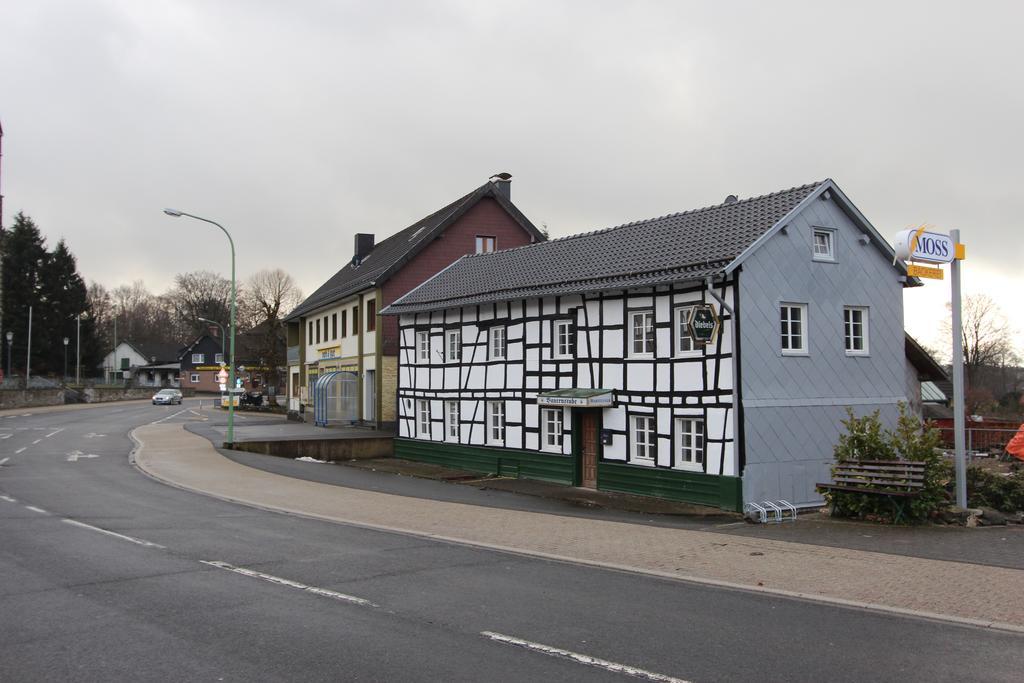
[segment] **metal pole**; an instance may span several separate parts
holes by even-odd
[[[80,348],[80,314],[78,314],[76,326],[77,328],[76,351],[76,385],[80,385],[80,363],[81,359]]]
[[[26,361],[25,384],[25,388],[29,389],[30,367],[31,345],[32,317],[32,306],[29,306],[28,327]]]
[[[951,299],[953,343],[952,352],[952,363],[954,398],[954,434],[956,485],[956,503],[961,508],[967,507],[966,479],[964,380],[964,367],[962,329],[961,283],[961,268],[960,261],[954,258],[951,264]],[[950,230],[950,236],[955,246],[960,243],[959,229]]]

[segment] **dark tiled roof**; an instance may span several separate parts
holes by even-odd
[[[290,313],[284,320],[294,320],[311,311],[371,286],[382,283],[463,214],[484,198],[492,197],[526,230],[538,241],[546,238],[496,187],[491,181],[487,183],[375,245],[370,254],[358,265],[348,263]]]
[[[698,280],[719,272],[823,184],[814,183],[767,195],[636,222],[602,230],[487,254],[466,256],[389,306],[385,311],[388,315],[527,297],[655,285],[675,281]]]
[[[143,342],[138,342],[130,340],[126,342],[128,343],[150,362],[164,363],[177,361],[185,345],[175,342],[155,342],[151,341]]]

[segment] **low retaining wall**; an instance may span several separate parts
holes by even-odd
[[[30,389],[26,390],[16,389],[5,389],[0,391],[0,409],[14,409],[58,405],[64,405],[64,391],[60,389]]]
[[[308,457],[325,461],[336,461],[394,456],[394,437],[376,436],[337,439],[272,440],[235,442],[231,448],[240,451],[290,458]]]
[[[130,388],[116,387],[87,387],[81,391],[84,395],[86,403],[97,403],[129,400],[150,399],[160,388],[146,387],[134,387]]]

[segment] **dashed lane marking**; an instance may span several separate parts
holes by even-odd
[[[48,515],[49,514],[46,510],[34,506],[26,505],[26,509],[42,514],[44,514]]]
[[[63,428],[59,428],[54,431],[47,434],[46,434],[44,438],[49,438],[53,436],[62,431],[63,431]]]
[[[0,500],[11,503],[16,503],[17,501],[16,499],[10,496],[6,495],[0,495]]]
[[[494,632],[484,631],[480,635],[497,642],[523,648],[550,656],[567,659],[586,665],[647,680],[665,683],[690,683],[682,679],[578,653]]]
[[[26,447],[21,447],[15,451],[15,454],[19,454],[23,452],[28,448]]]
[[[8,462],[10,458],[8,457],[6,457],[1,460],[0,461],[0,466],[2,466]]]
[[[43,440],[41,439],[37,439],[33,441],[31,445],[35,445],[41,442]]]
[[[129,536],[67,518],[60,520],[70,525],[97,532],[145,547],[150,547],[160,549],[166,549],[165,546],[141,539]]]
[[[191,409],[183,408],[183,409],[173,414],[167,416],[159,420],[154,421],[149,424],[155,425],[174,418],[183,413],[187,412]]]
[[[258,578],[273,583],[301,590],[327,598],[367,607],[379,607],[374,603],[365,599],[322,588],[307,585],[280,577],[236,566],[220,561],[214,561],[200,560],[201,563],[253,578]]]

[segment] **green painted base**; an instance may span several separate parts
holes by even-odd
[[[738,477],[660,469],[608,462],[598,462],[597,478],[599,489],[649,496],[716,507],[726,510],[742,512],[742,479]]]
[[[568,485],[573,485],[575,468],[572,457],[537,453],[531,451],[459,445],[402,438],[395,438],[394,443],[395,457],[487,474],[548,481]],[[597,475],[599,489],[655,497],[716,507],[737,512],[742,511],[742,487],[741,478],[659,469],[599,461]]]
[[[573,480],[573,459],[568,456],[550,455],[520,450],[459,445],[410,439],[396,438],[394,442],[395,457],[487,474],[548,481],[562,484],[571,485]]]

